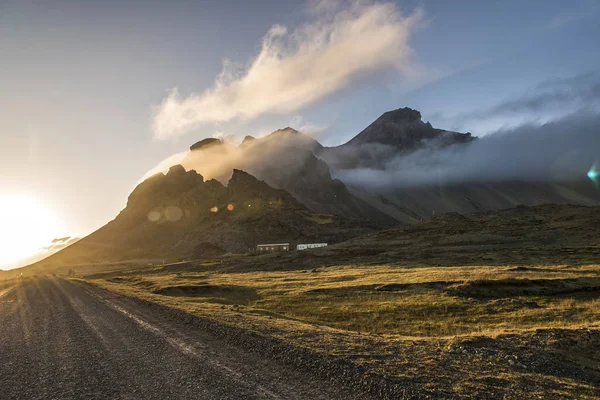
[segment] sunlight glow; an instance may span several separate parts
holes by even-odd
[[[9,194],[0,194],[0,267],[10,264],[35,254],[43,247],[49,245],[53,238],[61,233],[60,224],[56,217],[39,202],[29,196]]]

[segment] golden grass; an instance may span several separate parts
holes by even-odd
[[[142,287],[147,291],[179,297],[186,302],[243,305],[255,312],[267,312],[279,316],[356,332],[435,337],[545,327],[576,327],[597,324],[600,319],[600,301],[593,290],[600,291],[600,265],[578,267],[554,266],[520,269],[512,267],[400,267],[388,266],[366,267],[339,266],[307,271],[228,273],[210,272],[194,272],[175,274],[161,273],[113,279],[126,286]],[[528,280],[524,288],[512,284]],[[532,291],[531,286],[538,288],[538,292]]]
[[[536,338],[538,328],[600,328],[600,265],[571,266],[553,265],[524,268],[487,266],[451,267],[355,266],[321,267],[314,270],[280,271],[222,272],[212,266],[195,266],[179,273],[168,273],[160,269],[92,281],[115,292],[153,301],[227,324],[275,337],[293,344],[345,358],[363,365],[373,371],[390,375],[448,397],[459,396],[467,398],[502,397],[507,393],[532,395],[550,398],[593,398],[596,389],[588,380],[562,375],[537,373],[509,366],[503,357],[483,358],[476,354],[454,355],[447,353],[451,344],[489,336],[501,346],[506,335],[518,335],[508,342],[525,349],[535,342],[535,352],[558,351],[551,346],[565,347],[565,343],[552,341],[541,343]],[[564,350],[569,362],[595,369],[594,342],[581,341],[575,336]]]

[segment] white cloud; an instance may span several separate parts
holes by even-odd
[[[251,119],[265,113],[284,113],[296,111],[346,86],[356,77],[389,68],[396,68],[404,77],[417,78],[424,72],[417,67],[412,59],[412,50],[408,43],[410,35],[423,18],[421,9],[407,16],[402,14],[394,3],[356,1],[346,2],[341,1],[313,3],[312,15],[314,20],[291,31],[281,25],[274,25],[263,38],[261,51],[243,68],[230,61],[226,61],[212,88],[183,97],[175,89],[159,106],[153,121],[155,136],[160,139],[181,135],[202,124],[229,121],[236,118]]]

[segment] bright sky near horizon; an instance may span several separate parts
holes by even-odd
[[[0,268],[13,267],[15,259],[28,256],[57,237],[86,235],[116,216],[139,179],[160,161],[205,137],[260,135],[288,125],[310,133],[327,146],[346,142],[386,110],[407,106],[418,109],[434,126],[486,135],[502,128],[557,119],[597,101],[600,94],[584,92],[587,77],[600,71],[600,2],[596,0],[486,1],[407,0],[321,1],[269,0],[245,1],[150,1],[0,0],[0,199],[1,215],[12,215],[0,224]],[[18,246],[8,240],[17,227],[36,231],[35,239]],[[558,89],[568,86],[568,96]]]

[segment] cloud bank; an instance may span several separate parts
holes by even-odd
[[[475,182],[525,181],[534,182],[561,182],[586,179],[590,167],[600,160],[600,114],[587,111],[580,111],[557,121],[542,125],[529,124],[505,131],[500,131],[474,141],[467,145],[457,145],[442,149],[425,148],[410,154],[391,158],[379,168],[354,168],[335,171],[334,175],[346,183],[355,186],[392,189],[420,186],[453,184]]]
[[[291,31],[281,25],[274,25],[263,38],[260,52],[241,70],[233,63],[226,61],[212,88],[183,97],[175,89],[159,106],[154,117],[153,126],[155,137],[161,139],[184,134],[202,124],[229,121],[236,118],[250,119],[266,113],[282,113],[293,112],[345,87],[354,79],[360,76],[389,68],[396,68],[403,76],[415,78],[421,73],[412,59],[412,50],[409,44],[410,35],[422,19],[423,12],[419,9],[409,15],[403,15],[394,3],[355,1],[313,3],[311,13],[314,20]]]

